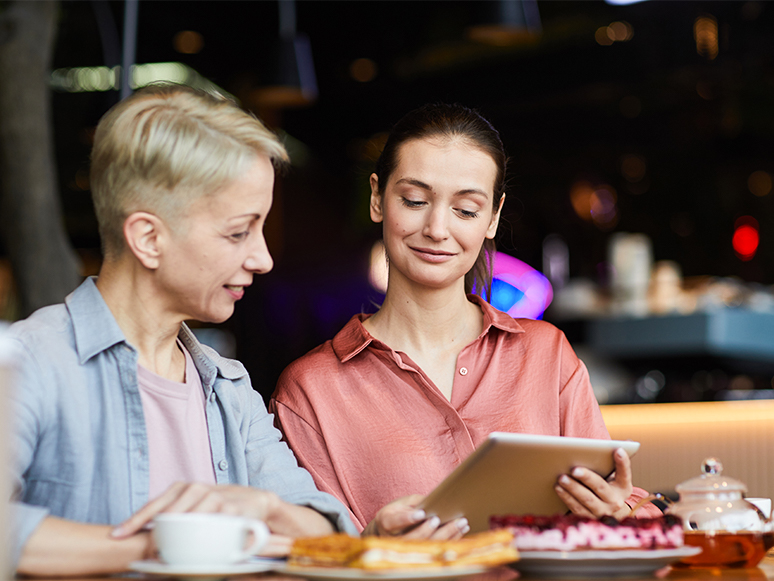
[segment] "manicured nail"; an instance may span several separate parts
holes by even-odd
[[[115,528],[110,533],[112,537],[121,537],[125,535],[125,533],[124,529],[120,526],[119,526]]]
[[[435,529],[436,528],[440,525],[440,518],[436,516],[433,516],[428,522],[431,527]]]
[[[559,478],[559,483],[565,485],[569,484],[570,482],[570,480],[568,476],[566,475],[561,475]]]
[[[622,448],[618,448],[615,452],[616,456],[620,459],[624,459],[626,457],[626,453],[624,449]]]
[[[410,515],[410,519],[414,522],[418,522],[422,521],[426,519],[426,515],[425,511],[421,510],[417,510]]]
[[[461,518],[457,520],[456,524],[459,530],[464,533],[470,530],[469,524],[467,519],[465,518]]]
[[[581,467],[577,467],[572,470],[571,475],[575,478],[579,478],[583,476],[584,475],[584,471]]]

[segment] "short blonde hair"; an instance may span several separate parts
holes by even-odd
[[[288,155],[280,140],[255,117],[239,108],[235,103],[182,85],[163,84],[146,87],[117,104],[104,115],[97,126],[92,153],[90,182],[105,258],[114,258],[124,250],[123,224],[129,215],[138,211],[150,212],[170,221],[183,217],[188,206],[199,197],[216,191],[240,176],[257,155],[267,155],[276,167],[288,163]]]

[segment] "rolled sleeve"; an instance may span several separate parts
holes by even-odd
[[[49,510],[43,507],[30,505],[21,503],[12,502],[10,505],[10,519],[12,532],[10,542],[10,550],[11,568],[15,571],[21,556],[23,549],[31,535],[49,514]]]
[[[250,426],[250,437],[247,443],[246,452],[247,461],[250,468],[250,484],[260,488],[275,491],[284,501],[294,504],[307,506],[322,514],[340,531],[356,535],[358,531],[344,506],[334,496],[318,490],[310,474],[304,469],[300,467],[293,453],[281,438],[281,433],[274,426],[274,418],[267,411],[259,395],[255,393],[253,405],[254,411]]]

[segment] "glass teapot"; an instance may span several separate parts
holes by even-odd
[[[744,499],[743,495],[747,489],[745,484],[735,479],[722,475],[723,466],[717,458],[706,458],[702,464],[702,474],[676,486],[676,490],[679,494],[679,500],[667,508],[666,512],[682,519],[685,535],[685,544],[703,547],[702,553],[682,560],[677,566],[688,567],[755,567],[774,543],[774,534],[772,524],[755,505]]]

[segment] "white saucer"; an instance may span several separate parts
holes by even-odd
[[[199,581],[228,577],[238,575],[264,572],[274,570],[284,566],[285,561],[276,559],[264,559],[256,557],[246,562],[220,566],[206,565],[172,565],[156,560],[135,561],[130,564],[130,569],[138,572],[189,579],[195,579]]]
[[[510,565],[525,575],[561,578],[595,578],[649,575],[655,571],[688,556],[692,556],[701,552],[701,547],[684,546],[676,549],[650,550],[590,551],[521,551],[519,560]]]
[[[316,581],[342,580],[351,581],[449,581],[479,574],[487,570],[487,567],[481,566],[442,567],[425,569],[368,570],[353,568],[301,567],[289,565],[277,570],[281,573],[297,576]]]

